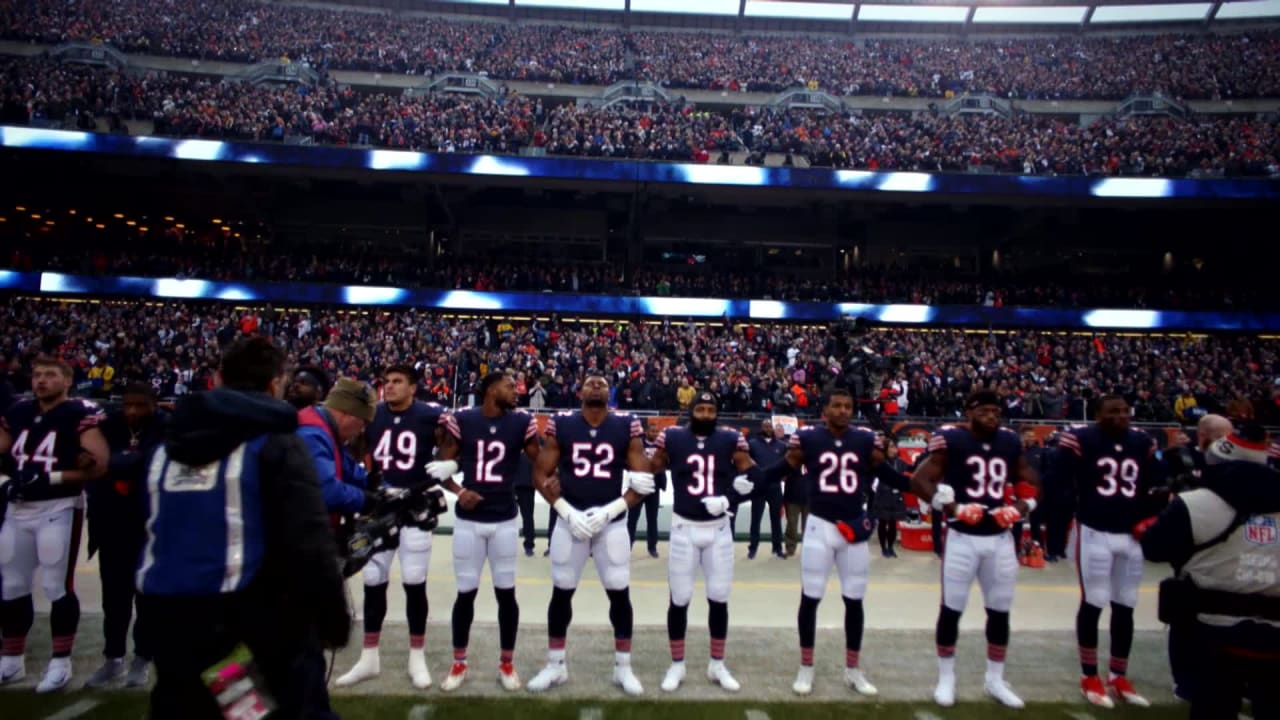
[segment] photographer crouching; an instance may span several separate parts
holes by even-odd
[[[274,709],[274,718],[337,718],[329,707],[322,647],[343,647],[348,640],[351,618],[314,466],[297,434],[297,412],[284,401],[286,356],[265,337],[238,339],[223,355],[217,389],[180,399],[162,445],[149,460],[145,492],[148,507],[147,538],[137,578],[140,614],[146,617],[154,645],[157,681],[152,693],[150,718],[183,718],[261,717]]]
[[[1244,697],[1251,699],[1254,717],[1280,717],[1280,691],[1275,682],[1280,666],[1280,480],[1267,466],[1266,437],[1262,429],[1252,425],[1210,444],[1199,486],[1180,493],[1159,516],[1136,527],[1147,560],[1172,563],[1175,576],[1160,583],[1159,618],[1175,632],[1190,637],[1195,646],[1187,659],[1195,664],[1190,695],[1192,720],[1236,718]]]

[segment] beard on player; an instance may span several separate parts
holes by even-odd
[[[591,408],[596,409],[608,407],[609,389],[608,382],[602,376],[592,375],[586,378],[582,387],[581,394],[584,408]]]
[[[982,390],[972,393],[965,401],[965,412],[973,432],[982,437],[988,437],[994,435],[998,430],[1000,426],[1001,409],[998,398],[993,391]]]
[[[689,428],[694,435],[701,437],[708,437],[715,431],[717,420],[717,404],[715,396],[708,392],[699,394],[690,409],[690,419]]]

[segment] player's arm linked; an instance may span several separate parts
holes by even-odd
[[[734,465],[739,474],[733,479],[733,490],[744,498],[750,496],[757,486],[764,485],[764,473],[751,457],[748,451],[739,450],[734,453]]]
[[[594,534],[591,530],[591,522],[585,513],[575,508],[561,496],[560,486],[556,476],[560,459],[560,448],[554,435],[548,434],[535,463],[532,478],[535,488],[567,524],[572,535],[579,540],[588,539]]]
[[[459,470],[459,465],[456,459],[459,453],[458,443],[452,435],[446,432],[439,436],[440,443],[437,449],[437,459],[428,464],[425,469],[426,473],[431,477],[440,482],[441,486],[448,490],[456,495],[458,504],[465,509],[469,510],[473,509],[483,501],[483,497],[477,493],[464,488],[453,479]]]
[[[640,438],[632,438],[628,446],[627,463],[628,477],[622,498],[628,507],[633,507],[639,505],[647,495],[652,494],[656,489],[655,479],[651,459],[646,455],[643,442]],[[622,512],[627,510],[623,507]]]

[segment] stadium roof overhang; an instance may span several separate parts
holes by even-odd
[[[353,0],[342,3],[389,7],[403,11],[428,11],[522,19],[617,23],[625,25],[678,25],[698,28],[763,30],[822,29],[830,32],[991,31],[1031,28],[1050,29],[1054,27],[1099,31],[1194,24],[1206,27],[1270,21],[1280,23],[1280,0],[1235,0],[1231,2],[1194,0],[1122,0],[1079,2],[1068,0],[877,0],[865,3],[854,0]]]

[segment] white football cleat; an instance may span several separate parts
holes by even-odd
[[[13,655],[0,657],[0,685],[18,682],[25,678],[25,664],[23,655]]]
[[[793,692],[798,695],[808,695],[812,692],[814,677],[814,670],[813,666],[801,666],[793,684]]]
[[[552,687],[558,686],[565,683],[569,678],[566,664],[547,664],[534,678],[526,684],[528,690],[535,693],[545,691]]]
[[[934,699],[936,704],[943,707],[950,707],[954,706],[956,701],[955,694],[955,680],[954,676],[945,676],[940,678],[934,692]]]
[[[465,680],[468,668],[467,663],[454,661],[449,673],[441,684],[441,690],[448,692],[455,690],[461,686]]]
[[[673,692],[679,688],[686,675],[686,668],[685,664],[682,660],[681,662],[673,662],[665,675],[661,685],[661,689],[666,692]]]
[[[712,660],[708,666],[707,675],[709,680],[717,684],[723,689],[730,692],[738,692],[741,688],[740,683],[735,679],[727,668],[722,660]]]
[[[408,663],[408,674],[414,687],[418,689],[426,689],[431,687],[432,681],[425,657],[425,651],[422,649],[410,649]]]
[[[867,696],[876,696],[879,690],[871,683],[867,679],[863,673],[859,668],[846,668],[844,676],[845,682],[857,692],[862,695]]]
[[[377,648],[363,648],[356,664],[345,674],[337,678],[335,683],[337,687],[348,687],[378,676],[380,672],[380,658]]]
[[[631,665],[615,665],[613,676],[613,680],[614,684],[622,688],[628,695],[637,696],[643,694],[643,688],[640,682],[632,670]]]
[[[39,683],[36,689],[36,693],[47,693],[60,690],[68,684],[72,677],[70,658],[52,658],[47,669]]]
[[[523,686],[521,680],[512,663],[500,663],[499,672],[499,682],[503,689],[509,691],[514,691],[519,689]]]
[[[989,677],[985,680],[984,688],[987,695],[988,695],[1004,706],[1014,709],[1021,709],[1025,707],[1025,703],[1017,696],[1003,679]]]

